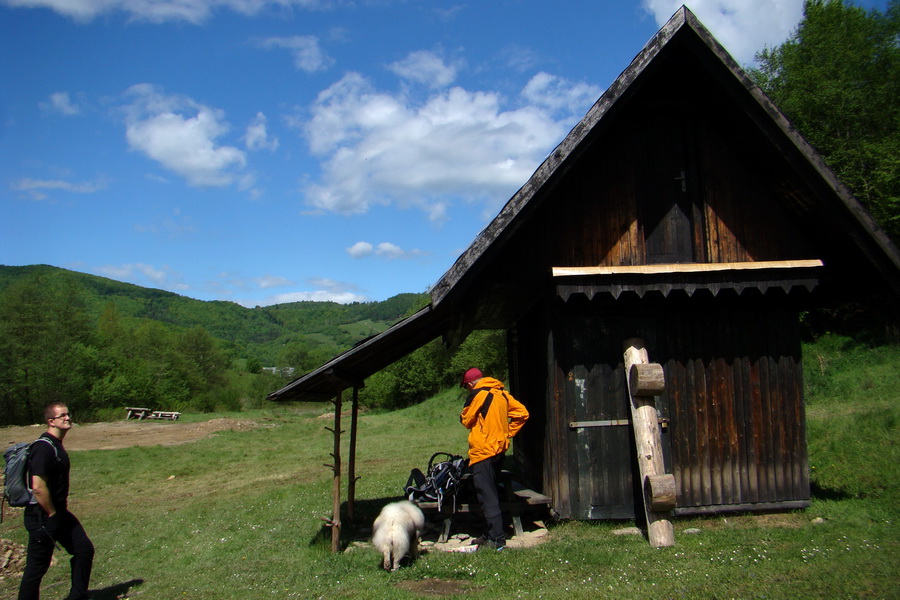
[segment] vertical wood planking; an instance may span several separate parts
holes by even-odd
[[[753,307],[737,305],[713,315],[700,311],[668,317],[666,343],[670,356],[667,362],[667,395],[672,417],[672,451],[679,506],[722,506],[752,503],[769,503],[802,498],[808,495],[808,476],[803,476],[807,462],[804,439],[790,433],[802,428],[803,419],[801,370],[798,350],[791,346],[796,335],[794,316],[789,308],[777,305],[762,311]],[[724,322],[720,327],[704,327],[704,322]]]

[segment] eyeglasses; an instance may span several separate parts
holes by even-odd
[[[69,413],[63,413],[63,414],[52,417],[48,420],[53,420],[57,419],[68,418],[67,417],[71,419],[72,415]]]

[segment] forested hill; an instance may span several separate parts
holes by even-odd
[[[244,349],[249,355],[255,355],[265,364],[272,364],[276,350],[288,341],[304,337],[331,350],[344,349],[363,338],[381,331],[427,302],[426,294],[403,293],[383,301],[344,305],[332,302],[297,302],[250,309],[228,301],[201,301],[158,289],[146,288],[97,276],[46,265],[14,266],[0,266],[0,303],[4,298],[6,289],[18,281],[39,279],[44,289],[61,290],[77,296],[91,322],[95,322],[110,305],[114,306],[120,318],[153,320],[169,325],[186,328],[200,326],[212,336],[225,342],[227,346]]]
[[[363,339],[383,331],[428,303],[428,294],[400,294],[385,301],[344,305],[331,302],[300,302],[250,308],[223,301],[209,302],[45,265],[14,267],[0,265],[0,425],[40,423],[43,409],[49,402],[64,402],[84,421],[122,419],[124,407],[137,406],[158,410],[185,412],[234,411],[263,406],[268,395],[292,379],[316,368]],[[471,342],[451,351],[436,340],[368,378],[359,400],[367,406],[394,408],[411,405],[456,382],[462,365],[478,364],[501,374],[505,363],[505,332],[473,333]]]

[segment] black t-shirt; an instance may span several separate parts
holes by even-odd
[[[55,508],[59,511],[65,510],[67,506],[67,499],[69,491],[69,481],[70,463],[68,455],[61,442],[51,434],[45,432],[39,437],[50,440],[56,450],[44,441],[36,442],[31,445],[28,458],[29,470],[30,475],[39,475],[46,480],[50,489],[50,494]]]

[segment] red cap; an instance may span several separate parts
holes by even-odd
[[[477,380],[482,378],[483,376],[482,372],[476,368],[469,368],[464,374],[461,383],[461,387],[465,387],[469,383]]]

